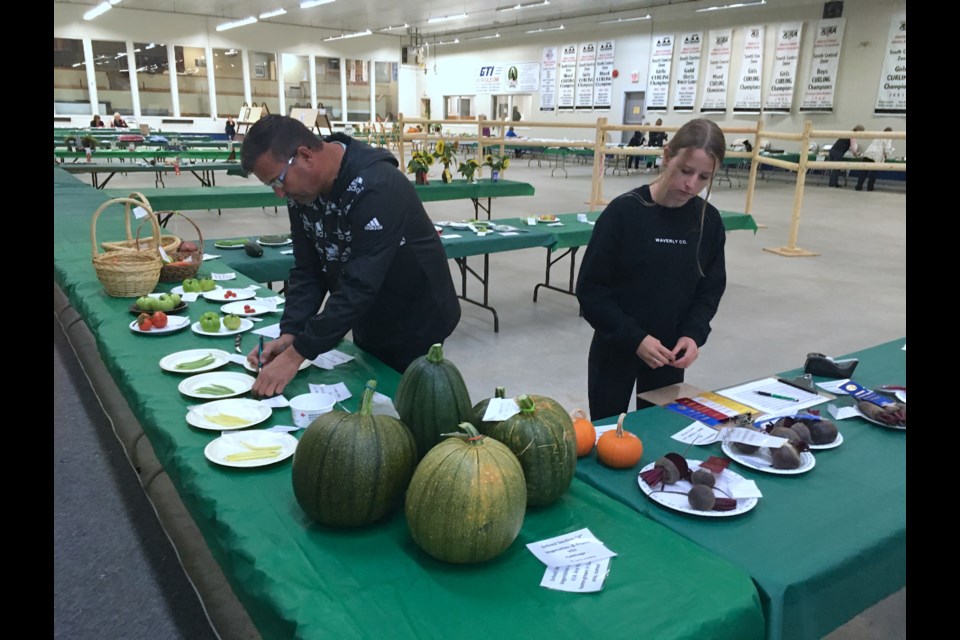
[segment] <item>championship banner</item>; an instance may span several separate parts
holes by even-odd
[[[610,109],[612,105],[612,88],[615,44],[613,40],[599,41],[596,59],[594,102],[595,109]]]
[[[654,36],[652,43],[652,49],[649,66],[647,93],[648,99],[646,108],[648,112],[654,111],[665,112],[668,104],[674,35],[670,34]]]
[[[731,54],[732,30],[710,31],[708,45],[708,64],[705,79],[703,98],[700,111],[706,113],[722,113],[727,111],[727,94],[728,78]]]
[[[574,106],[576,70],[577,52],[577,44],[569,44],[563,46],[560,53],[558,106],[558,110],[573,110]]]
[[[579,44],[579,56],[577,67],[575,110],[587,110],[593,108],[593,101],[595,78],[595,68],[597,49],[597,42]]]
[[[554,111],[556,107],[556,84],[558,47],[544,47],[542,51],[540,83],[540,111]]]
[[[887,49],[879,85],[875,113],[879,115],[906,115],[906,16],[904,12],[893,17],[891,24]]]
[[[845,18],[820,20],[817,27],[807,83],[800,108],[800,112],[832,112],[835,89],[845,22]]]
[[[675,89],[672,108],[674,112],[689,112],[693,110],[696,98],[699,69],[702,48],[703,32],[681,34],[679,38],[678,65],[678,76],[675,82]]]
[[[790,23],[781,25],[778,29],[774,63],[772,73],[772,80],[768,82],[767,95],[764,108],[765,112],[789,113],[792,105],[796,81],[796,71],[799,55],[802,29],[803,23]]]
[[[743,59],[740,69],[740,79],[737,86],[736,97],[733,112],[738,113],[759,113],[761,108],[764,31],[764,26],[752,26],[746,28],[743,53]]]

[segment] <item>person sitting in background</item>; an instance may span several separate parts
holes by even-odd
[[[651,131],[649,137],[648,145],[652,147],[663,147],[668,137],[665,132],[657,131]],[[652,159],[647,162],[646,168],[649,173],[651,171],[655,161]],[[663,122],[661,118],[658,118],[655,123],[655,126],[662,126]]]
[[[515,139],[519,137],[515,131],[513,126],[510,126],[505,134],[505,138],[513,138]],[[514,158],[520,158],[522,155],[522,149],[517,148],[513,150]]]
[[[491,130],[489,126],[484,126],[482,129],[482,136],[487,137],[491,136]],[[486,120],[487,116],[484,114],[480,114],[479,117],[480,120]]]
[[[95,114],[90,122],[89,127],[94,128],[98,128],[105,127],[105,124],[100,117],[99,114]]]
[[[127,128],[128,126],[121,116],[120,112],[115,112],[111,125],[111,127],[118,128]]]
[[[829,151],[828,158],[829,161],[840,161],[848,151],[852,153],[855,158],[860,155],[858,143],[855,138],[841,138],[836,141]],[[830,187],[840,188],[838,182],[840,171],[839,169],[831,169],[828,185]],[[855,132],[864,131],[863,125],[856,125],[853,130]]]
[[[234,141],[236,137],[236,124],[232,117],[228,116],[225,125],[225,133],[229,141]]]
[[[879,138],[872,141],[871,143],[863,153],[862,159],[867,162],[883,163],[893,154],[894,149],[891,140],[887,138]],[[867,181],[867,191],[873,191],[876,180],[877,172],[873,171],[861,171],[855,191],[862,191],[865,180]],[[886,127],[883,131],[888,132],[892,131],[892,127]]]
[[[643,146],[645,137],[642,131],[635,131],[633,135],[626,145],[629,147],[638,147]],[[632,168],[639,169],[640,159],[640,155],[634,155],[632,156],[628,156],[627,161],[627,166],[628,170]]]

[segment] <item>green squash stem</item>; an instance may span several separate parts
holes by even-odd
[[[515,400],[517,404],[520,408],[522,413],[527,414],[531,414],[535,413],[535,403],[529,396],[525,395],[519,395]]]
[[[438,364],[443,362],[443,351],[442,344],[438,343],[431,346],[426,357],[427,361],[432,362],[430,363]]]
[[[441,437],[457,437],[466,440],[469,445],[479,445],[486,436],[480,434],[472,424],[468,422],[462,422],[457,427],[466,433],[457,432],[441,434]]]
[[[358,412],[360,415],[367,416],[372,415],[372,402],[374,393],[376,389],[376,380],[369,380],[367,383],[362,395],[360,408]]]
[[[506,396],[505,387],[499,386],[495,388],[495,393],[494,397],[499,399],[503,399],[507,397]]]

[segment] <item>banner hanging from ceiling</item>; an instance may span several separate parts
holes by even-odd
[[[561,48],[559,67],[559,79],[558,110],[573,110],[574,106],[576,73],[577,51],[577,44],[568,44]]]
[[[647,102],[646,111],[651,112],[666,112],[668,104],[674,36],[673,34],[662,34],[653,37],[652,48],[649,65],[647,92]]]
[[[728,78],[731,55],[732,29],[713,31],[709,32],[708,49],[708,60],[702,102],[700,111],[704,113],[723,113],[727,111],[727,96]]]
[[[903,12],[893,17],[887,42],[887,48],[878,90],[875,113],[879,115],[906,115],[906,14]]]
[[[822,20],[817,25],[807,82],[800,108],[800,112],[832,112],[845,23],[845,17]]]
[[[594,107],[599,110],[610,109],[612,105],[612,88],[613,76],[615,43],[612,39],[598,42],[595,70]]]
[[[736,95],[733,112],[738,113],[759,113],[762,105],[761,99],[764,44],[764,26],[752,26],[746,28],[743,49],[743,58],[740,68],[740,78],[736,88]]]
[[[556,80],[558,47],[544,47],[542,51],[540,81],[540,111],[545,112],[550,112],[556,110]]]
[[[703,31],[694,33],[680,34],[678,42],[678,58],[677,62],[678,70],[677,76],[674,82],[674,94],[672,108],[674,112],[689,112],[693,110],[696,98],[699,75],[699,68],[702,50]]]
[[[799,55],[803,22],[782,24],[778,29],[774,63],[772,71],[772,77],[767,83],[767,95],[764,107],[764,112],[781,113],[789,113],[792,106],[796,82],[796,72]]]
[[[587,110],[593,108],[593,99],[595,80],[595,69],[597,46],[597,42],[589,42],[579,44],[579,56],[577,64],[575,110]]]

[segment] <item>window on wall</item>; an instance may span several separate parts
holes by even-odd
[[[375,107],[377,116],[390,121],[395,121],[398,110],[398,74],[399,64],[395,62],[375,62],[375,80],[376,84],[375,95]]]
[[[175,46],[174,49],[177,69],[179,98],[181,115],[187,117],[210,117],[210,112],[208,63],[205,49],[201,47],[185,46]]]
[[[134,50],[136,69],[136,76],[142,116],[167,116],[173,114],[172,96],[170,88],[169,64],[166,44],[150,42],[151,43],[134,43]]]
[[[346,59],[347,83],[347,100],[348,120],[354,122],[366,122],[371,120],[370,105],[370,90],[369,61]]]
[[[99,102],[106,106],[106,113],[99,114],[103,117],[118,112],[124,115],[129,115],[133,114],[126,43],[114,41],[103,41],[93,40],[92,45],[93,59],[97,91]]]
[[[274,114],[279,113],[279,99],[277,85],[276,55],[272,53],[250,51],[251,83],[251,95],[253,102],[257,105],[266,104],[269,112]]]
[[[292,108],[311,108],[310,98],[309,61],[308,56],[301,56],[290,54],[282,54],[282,69],[286,108],[288,114]]]
[[[89,97],[82,41],[77,39],[54,38],[53,54],[54,70],[54,113],[64,115],[72,114],[79,115],[90,115]]]
[[[446,96],[444,102],[445,106],[444,111],[444,119],[466,119],[471,120],[475,119],[476,114],[474,110],[475,106],[475,101],[474,96]]]
[[[226,49],[213,48],[214,66],[213,70],[218,116],[224,118],[231,116],[236,118],[239,114],[244,101],[243,72],[243,66],[240,51],[232,48]]]
[[[316,84],[318,108],[325,108],[327,116],[332,120],[344,120],[341,105],[341,67],[339,58],[333,58],[317,57],[315,63]]]

